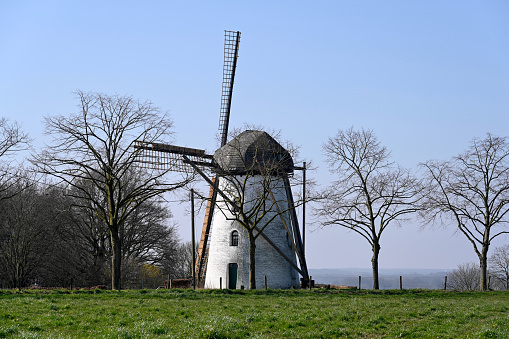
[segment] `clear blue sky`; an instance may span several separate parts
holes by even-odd
[[[224,30],[241,30],[242,37],[233,102],[231,124],[240,128],[245,122],[282,130],[282,136],[301,146],[302,156],[312,160],[320,168],[313,174],[323,186],[329,183],[330,177],[323,162],[321,144],[338,130],[351,127],[373,129],[382,143],[392,150],[393,160],[405,166],[415,168],[418,163],[432,158],[447,159],[465,149],[472,138],[484,136],[488,132],[501,136],[509,136],[509,1],[258,1],[249,3],[234,1],[0,1],[0,115],[19,121],[35,140],[36,148],[43,143],[42,116],[74,112],[76,104],[72,92],[78,90],[130,95],[143,100],[147,99],[170,113],[175,123],[175,143],[214,151],[220,104]],[[452,229],[418,232],[419,223],[409,223],[403,227],[388,230],[382,239],[380,267],[451,268],[462,262],[477,260],[470,245]],[[308,235],[308,267],[370,267],[370,246],[355,234],[340,229],[316,230]],[[181,225],[182,238],[189,239],[186,216],[178,215],[179,206],[172,206]]]

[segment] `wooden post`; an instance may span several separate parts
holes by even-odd
[[[265,284],[265,290],[267,290],[267,277],[265,274],[264,278]]]
[[[489,290],[490,290],[491,280],[491,276],[488,276],[488,287],[487,285],[488,289]]]
[[[222,288],[222,278],[221,276],[219,280],[220,284],[220,291]]]
[[[444,283],[444,292],[447,288],[447,276],[445,276]]]
[[[168,289],[172,288],[170,286],[170,274],[168,274],[167,279],[167,289]]]
[[[399,276],[399,278],[400,290],[404,289],[402,287],[402,276]]]
[[[358,279],[358,289],[361,290],[361,276],[359,276]]]
[[[196,289],[196,255],[195,250],[196,252],[195,245],[195,226],[194,205],[194,191],[195,190],[191,189],[191,220],[192,252],[192,281],[193,289]]]
[[[170,279],[169,282],[169,286],[171,290],[173,288],[172,284],[172,280],[174,279]]]

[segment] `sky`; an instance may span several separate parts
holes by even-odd
[[[445,160],[465,150],[473,138],[483,138],[488,133],[508,137],[509,113],[509,1],[264,1],[62,1],[0,1],[0,116],[19,122],[34,140],[34,147],[41,147],[45,142],[43,117],[75,112],[78,104],[73,92],[79,90],[132,96],[141,100],[149,100],[170,114],[174,123],[174,144],[214,151],[219,120],[222,73],[224,30],[237,30],[242,32],[232,106],[230,126],[261,125],[281,132],[282,137],[300,146],[301,157],[313,162],[317,169],[309,174],[324,188],[334,179],[324,162],[323,143],[341,129],[372,129],[382,144],[392,150],[392,161],[416,171],[419,163],[431,159]],[[454,228],[422,229],[419,220],[387,229],[381,239],[380,268],[453,268],[462,263],[477,261],[472,247],[462,235],[455,235]],[[370,267],[371,249],[368,243],[353,232],[333,227],[323,229],[311,223],[306,232],[306,252],[309,268]],[[190,240],[189,219],[182,205],[173,202],[170,206],[180,226],[181,239]],[[509,236],[492,242],[493,247],[509,242]]]

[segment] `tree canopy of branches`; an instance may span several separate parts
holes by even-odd
[[[48,251],[47,240],[51,233],[48,221],[56,216],[50,216],[49,213],[44,213],[50,203],[49,199],[42,199],[36,190],[32,189],[26,189],[21,192],[2,202],[0,209],[1,221],[0,234],[0,266],[6,275],[8,286],[19,288],[26,286],[29,278],[38,267],[43,264],[44,254]],[[12,187],[12,191],[18,191],[18,187]]]
[[[345,131],[338,131],[336,135],[328,140],[323,146],[331,171],[339,177],[324,193],[317,211],[323,226],[336,225],[352,230],[368,241],[372,249],[373,289],[379,289],[378,266],[380,247],[380,240],[383,232],[390,224],[403,221],[404,217],[419,210],[416,204],[419,200],[419,182],[409,171],[393,164],[389,159],[390,153],[387,148],[382,146],[371,130],[363,130],[357,131],[352,128]]]
[[[134,147],[134,141],[153,142],[161,142],[163,138],[169,135],[172,124],[167,115],[150,103],[138,101],[126,96],[110,96],[98,93],[85,93],[78,90],[77,95],[79,111],[67,116],[59,115],[46,118],[46,133],[53,137],[52,142],[41,152],[33,157],[32,162],[40,172],[52,176],[74,189],[68,191],[79,201],[86,201],[78,207],[89,210],[100,218],[108,228],[112,250],[112,289],[121,289],[121,227],[143,202],[164,192],[181,187],[187,183],[188,178],[181,178],[169,183],[167,177],[162,177],[168,172],[159,170],[142,171],[137,162],[140,150]],[[84,181],[89,183],[93,190],[87,185],[82,185]]]
[[[11,198],[0,201],[0,287],[12,287],[23,288],[29,286],[62,287],[76,286],[85,287],[109,284],[108,259],[111,249],[107,226],[102,220],[88,210],[76,207],[76,202],[67,194],[66,189],[59,186],[48,186],[32,182],[29,186]],[[171,221],[171,215],[162,203],[154,198],[144,202],[122,226],[122,285],[131,288],[139,288],[142,281],[142,270],[145,265],[156,266],[173,276],[180,274],[180,267],[186,259],[179,256],[179,245],[176,230]],[[164,278],[162,274],[156,287],[162,284]]]
[[[498,137],[488,134],[484,140],[474,139],[467,150],[448,161],[429,161],[423,164],[427,174],[427,186],[429,190],[425,203],[425,211],[423,215],[427,221],[433,223],[437,222],[444,223],[444,219],[453,222],[457,228],[468,240],[471,244],[480,261],[480,288],[485,291],[488,287],[487,274],[487,264],[489,247],[492,240],[500,235],[508,233],[506,226],[508,221],[509,203],[509,145],[506,138]]]
[[[25,150],[30,146],[31,140],[27,134],[23,132],[20,125],[15,122],[11,122],[5,118],[0,118],[0,200],[9,198],[16,194],[26,186],[20,185],[20,183],[30,184],[25,180],[26,176],[24,175],[22,170],[11,165],[11,156],[20,151]],[[17,190],[13,190],[12,188],[17,188]]]

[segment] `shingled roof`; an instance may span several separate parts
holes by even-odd
[[[253,171],[258,172],[260,168],[266,171],[279,171],[292,172],[294,165],[290,153],[285,149],[267,133],[262,131],[246,130],[222,147],[217,150],[213,157],[215,162],[222,171],[233,174],[242,174]]]

